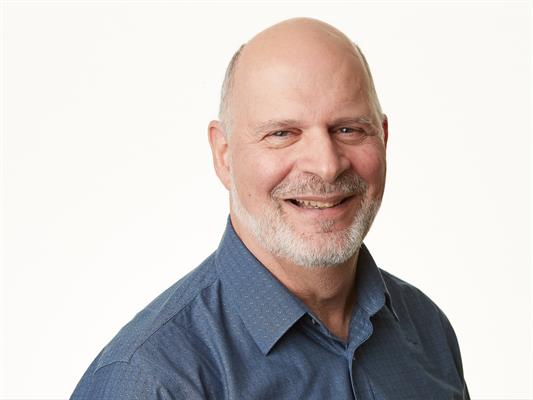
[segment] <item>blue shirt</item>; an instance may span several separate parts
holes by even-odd
[[[89,367],[73,393],[71,400],[194,399],[281,399],[434,400],[468,399],[458,344],[452,328],[442,311],[419,290],[377,267],[365,246],[360,249],[356,275],[356,298],[347,343],[338,339],[252,255],[236,234],[229,221],[218,249],[199,266],[159,296],[129,322],[101,352]]]

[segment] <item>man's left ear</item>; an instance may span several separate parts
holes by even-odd
[[[388,135],[388,119],[386,115],[385,116],[384,114],[382,123],[383,135],[383,139],[385,147],[385,148],[387,147]]]

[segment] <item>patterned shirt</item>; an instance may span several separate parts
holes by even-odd
[[[457,339],[446,316],[428,297],[411,285],[378,268],[364,244],[360,249],[357,263],[354,305],[347,342],[341,341],[297,298],[286,289],[250,252],[237,235],[228,219],[227,227],[218,249],[199,266],[164,292],[133,318],[100,353],[89,367],[73,393],[71,400],[196,399],[277,399],[436,400],[469,399]]]

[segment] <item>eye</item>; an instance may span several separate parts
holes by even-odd
[[[289,129],[287,130],[274,130],[266,134],[266,135],[263,139],[267,145],[273,148],[282,148],[291,145],[297,141],[300,136],[300,131],[296,129]]]
[[[369,135],[369,132],[365,128],[356,126],[341,126],[334,129],[333,132],[338,140],[344,143],[349,144],[355,144],[363,142]]]
[[[288,131],[278,131],[271,133],[272,138],[273,137],[280,138],[286,137],[290,135],[290,132]]]
[[[341,128],[338,129],[338,132],[342,134],[353,134],[364,133],[364,129],[360,128],[341,127]]]

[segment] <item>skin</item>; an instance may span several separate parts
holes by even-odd
[[[316,20],[299,18],[282,22],[260,33],[247,43],[236,66],[234,84],[231,94],[232,133],[228,136],[219,121],[211,121],[208,130],[216,174],[227,189],[235,186],[242,204],[251,215],[257,215],[266,207],[281,207],[285,219],[299,234],[311,236],[319,246],[325,235],[319,222],[326,220],[334,220],[333,230],[345,229],[351,224],[361,204],[361,196],[352,198],[340,206],[323,210],[301,209],[285,199],[272,197],[272,191],[280,182],[294,182],[306,174],[316,175],[326,182],[334,183],[339,176],[348,171],[355,171],[368,185],[366,196],[380,200],[384,190],[386,167],[385,151],[388,134],[387,119],[379,120],[367,94],[368,79],[360,59],[349,40],[340,32],[331,26]],[[273,275],[312,310],[332,333],[346,342],[353,305],[357,253],[343,264],[313,268],[298,265],[269,253],[236,217],[230,203],[230,218],[237,233],[246,246]],[[296,197],[300,200],[336,201],[336,195],[303,194]]]

